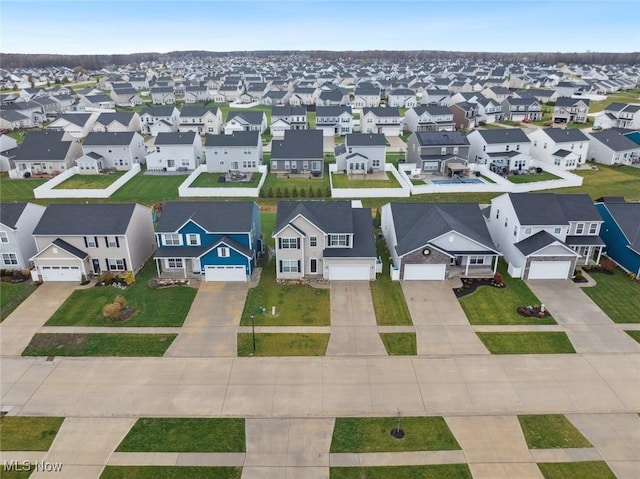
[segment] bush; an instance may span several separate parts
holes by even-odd
[[[99,281],[102,282],[106,284],[111,284],[114,280],[115,279],[113,273],[109,272],[110,271],[104,271],[106,272],[102,272],[100,276]]]
[[[497,272],[496,272],[493,277],[493,282],[496,284],[502,284],[503,282],[503,277],[501,273]]]
[[[282,195],[286,198],[289,198],[290,196],[289,190],[288,187],[285,186],[284,190],[284,194]]]
[[[614,267],[614,262],[611,260],[607,258],[601,261],[601,267],[606,271],[612,271]]]
[[[135,283],[135,276],[132,270],[127,270],[124,277],[124,280],[128,287]]]
[[[127,304],[127,300],[123,296],[119,295],[114,298],[114,303],[117,303],[120,307],[120,309],[124,309],[125,308]]]
[[[331,190],[330,186],[327,186],[325,190],[325,197],[329,198],[330,196],[331,198]]]
[[[322,198],[323,196],[322,188],[320,187],[317,188],[317,192],[316,196],[319,198]]]
[[[278,198],[282,198],[282,192],[279,186],[276,190],[276,197]]]
[[[306,192],[305,188],[301,188],[300,191],[300,196],[301,198],[305,198],[306,196]]]
[[[269,198],[273,198],[273,193],[274,195],[273,189],[274,188],[270,187],[269,188],[267,191],[267,197]]]
[[[292,189],[291,195],[293,198],[297,198],[298,196],[298,192],[297,187],[294,186]]]
[[[102,313],[104,317],[109,319],[114,320],[118,318],[120,313],[123,308],[121,306],[119,302],[107,303],[103,308]]]
[[[314,198],[315,197],[314,192],[312,187],[310,187],[309,190],[309,196],[310,198]]]

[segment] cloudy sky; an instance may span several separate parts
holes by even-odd
[[[253,1],[245,0],[147,0],[62,0],[0,0],[0,51],[6,53],[43,53],[82,54],[156,52],[187,50],[233,51],[238,50],[304,50],[313,49],[336,50],[436,50],[510,52],[520,51],[581,52],[587,51],[612,52],[640,51],[640,0],[602,0],[598,1],[556,0],[552,2],[536,0],[476,0],[468,1],[412,0],[387,1],[369,0],[318,1],[304,0]]]

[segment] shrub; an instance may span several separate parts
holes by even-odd
[[[601,267],[606,271],[612,271],[612,270],[614,267],[614,262],[611,260],[607,258],[601,261]]]
[[[503,282],[503,277],[501,273],[497,272],[496,272],[493,277],[493,282],[497,284],[502,284]]]
[[[106,284],[111,284],[114,280],[114,274],[108,271],[106,271],[101,273],[100,278],[100,282],[102,282]]]
[[[124,309],[125,308],[127,304],[127,300],[121,295],[119,295],[114,298],[114,303],[117,303],[120,307],[120,309]]]
[[[294,186],[292,189],[291,195],[293,198],[297,198],[298,196],[298,192],[297,187]]]
[[[289,190],[288,187],[285,186],[284,190],[284,194],[282,195],[286,198],[289,198],[290,196]]]
[[[316,195],[318,198],[322,198],[323,196],[322,188],[318,186]]]
[[[135,276],[132,270],[127,270],[124,276],[124,280],[127,285],[128,286],[129,286],[135,283]]]
[[[301,188],[300,191],[300,197],[305,198],[306,196],[306,190],[305,188]]]
[[[548,120],[543,123],[543,126],[550,127],[548,126],[552,126],[552,124],[553,124],[551,120]]]
[[[270,187],[269,188],[267,191],[267,197],[269,198],[273,198],[273,189],[274,188]]]
[[[311,198],[315,197],[314,192],[312,187],[310,187],[309,190],[309,197]]]
[[[279,186],[276,190],[276,197],[278,198],[282,198],[282,192]]]
[[[329,198],[330,196],[331,198],[331,190],[330,186],[327,186],[325,190],[325,197]]]
[[[118,318],[122,308],[120,304],[116,302],[106,304],[103,308],[102,313],[104,317],[109,319],[114,320]]]

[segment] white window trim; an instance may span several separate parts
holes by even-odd
[[[17,266],[18,262],[18,258],[16,253],[6,252],[8,253],[2,253],[1,257],[3,265],[8,266]]]
[[[298,239],[294,237],[282,237],[279,245],[281,249],[298,249]]]
[[[315,235],[313,235],[309,237],[309,246],[312,247],[317,247],[318,241],[318,237]]]
[[[335,247],[339,248],[350,247],[351,245],[351,241],[349,237],[351,235],[347,234],[331,234],[329,237],[329,247]],[[337,240],[343,239],[342,238],[346,239],[345,240],[344,244],[340,244],[341,242]]]
[[[283,259],[282,262],[282,273],[297,273],[299,272],[298,267],[298,260],[290,259]]]
[[[123,271],[125,270],[124,263],[124,259],[122,258],[106,258],[106,260],[109,266],[108,269],[110,271]],[[122,267],[120,268],[118,264],[118,262],[122,262]]]
[[[114,248],[118,247],[118,242],[116,238],[116,236],[111,235],[106,237],[108,247],[110,248]]]
[[[163,241],[163,245],[166,246],[182,246],[183,242],[182,235],[178,233],[172,233],[168,234],[164,234],[162,235]],[[168,238],[175,239],[176,235],[178,239],[177,243],[172,242],[168,242]]]
[[[187,245],[190,246],[200,246],[201,242],[200,235],[196,233],[189,233],[186,235],[187,239]],[[191,242],[192,239],[195,239],[195,242]]]
[[[226,246],[221,246],[217,248],[217,251],[218,257],[225,258],[230,257],[230,248]]]
[[[184,265],[183,260],[182,258],[167,258],[166,261],[166,265],[168,269],[182,269]],[[173,266],[169,263],[174,262]]]
[[[7,232],[3,231],[0,231],[0,243],[7,244],[5,243],[9,243],[9,240]]]

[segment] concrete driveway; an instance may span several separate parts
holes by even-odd
[[[405,152],[407,146],[405,142],[399,137],[393,137],[389,136],[385,137],[389,144],[387,151],[391,153]]]
[[[617,327],[605,313],[575,284],[571,281],[559,280],[533,280],[526,283],[538,298],[549,310],[555,319],[565,330],[578,353],[632,353],[640,350],[638,343]]]
[[[325,153],[329,153],[333,154],[334,153],[335,143],[335,139],[333,136],[325,137],[327,136],[323,137],[323,152]]]
[[[416,331],[417,349],[418,355],[489,354],[486,348],[474,332],[452,290],[455,282],[448,280],[444,281],[401,281],[402,287],[407,305]]]
[[[0,355],[20,355],[29,343],[32,337],[55,312],[78,286],[77,282],[48,282],[41,285],[0,324]]]
[[[370,286],[368,281],[332,281],[330,287],[330,294],[331,334],[326,354],[327,356],[344,355],[387,355],[386,350],[379,336],[371,294]]]
[[[165,357],[207,357],[228,356],[235,357],[237,353],[237,329],[239,325],[248,289],[248,284],[239,282],[202,282],[199,288],[180,333],[166,352]]]

